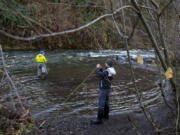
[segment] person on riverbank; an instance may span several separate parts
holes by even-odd
[[[47,71],[45,63],[47,62],[45,55],[45,52],[43,51],[39,51],[41,52],[37,55],[36,55],[35,59],[38,64],[37,65],[37,75],[39,79],[42,75],[43,74],[47,75]]]
[[[111,81],[113,80],[113,76],[116,75],[116,72],[113,66],[114,63],[113,62],[111,59],[107,59],[105,63],[105,69],[103,70],[102,66],[99,64],[96,65],[96,75],[100,77],[99,88],[99,93],[98,110],[97,119],[95,120],[91,120],[91,124],[100,124],[102,123],[102,119],[105,118],[105,119],[109,119],[109,96],[111,89]]]

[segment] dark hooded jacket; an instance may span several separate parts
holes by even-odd
[[[116,73],[115,69],[112,67],[108,68],[107,67],[104,71],[101,69],[97,68],[96,71],[96,76],[97,74],[100,78],[99,87],[101,89],[111,89],[111,82],[113,79],[113,75],[117,74]]]

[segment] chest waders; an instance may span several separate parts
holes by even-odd
[[[46,66],[45,63],[41,63],[39,62],[37,66],[37,73],[38,77],[44,80],[46,79],[48,73],[47,72]]]

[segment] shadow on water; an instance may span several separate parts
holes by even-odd
[[[53,117],[57,110],[61,113],[65,115],[75,115],[80,114],[86,117],[96,115],[98,92],[98,80],[95,78],[88,80],[78,92],[73,95],[71,99],[67,103],[63,104],[62,103],[71,92],[92,70],[98,62],[99,63],[104,64],[104,62],[107,57],[114,57],[118,56],[126,58],[126,54],[124,50],[87,51],[83,51],[79,50],[77,51],[55,50],[53,51],[48,51],[46,55],[48,60],[48,76],[47,80],[40,80],[36,78],[36,64],[34,61],[34,57],[38,52],[33,51],[23,52],[10,52],[6,53],[6,58],[9,66],[9,70],[13,72],[20,80],[25,87],[19,92],[25,99],[30,108],[31,112],[34,117]],[[113,85],[113,89],[111,93],[111,114],[115,114],[133,111],[139,111],[140,109],[139,105],[137,101],[135,92],[131,77],[130,69],[126,61],[125,64],[116,65],[117,75],[114,80]],[[161,104],[160,92],[159,87],[154,84],[157,79],[155,72],[148,70],[136,68],[136,80],[139,90],[142,91],[143,99],[145,106],[150,107],[157,107],[160,102]],[[136,59],[137,54],[141,54],[145,58],[154,58],[154,53],[150,50],[132,50],[131,55],[132,59]],[[7,94],[3,94],[1,97],[5,96]]]

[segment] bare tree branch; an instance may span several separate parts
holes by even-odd
[[[136,131],[136,133],[137,135],[141,135],[140,131],[139,131],[137,126],[134,121],[133,121],[129,115],[128,114],[128,119],[131,123],[133,127]]]
[[[154,37],[150,28],[146,21],[146,20],[138,6],[136,2],[134,1],[136,0],[131,0],[131,1],[135,8],[139,11],[138,14],[138,15],[145,27],[149,36],[151,41],[152,41],[152,44],[160,60],[164,70],[166,71],[167,67],[167,65],[166,65],[162,56],[160,53],[160,49],[159,48],[156,39],[155,41],[155,37]]]
[[[138,5],[139,7],[151,10],[155,12],[156,14],[157,12],[157,11],[150,7],[143,5]]]
[[[165,95],[163,88],[163,84],[162,73],[161,68],[159,64],[160,62],[158,58],[157,57],[156,55],[156,60],[157,60],[156,64],[158,65],[158,68],[160,76],[160,88],[161,94],[163,98],[164,102],[171,111],[174,116],[175,116],[175,114],[173,110],[174,110],[168,102]]]
[[[22,103],[20,96],[16,87],[13,81],[9,75],[7,70],[6,67],[5,60],[3,54],[2,48],[0,44],[0,51],[2,62],[3,69],[7,78],[8,78],[8,80],[12,87],[15,92],[15,93],[18,98],[19,103],[21,107],[21,108],[25,114],[25,109]]]
[[[139,22],[139,18],[137,18],[135,23],[134,23],[132,31],[129,36],[128,38],[128,42],[131,40],[135,32],[137,26]]]
[[[139,90],[136,84],[136,80],[134,72],[133,67],[130,56],[129,47],[127,38],[124,38],[125,45],[127,53],[129,63],[131,71],[131,75],[132,77],[135,90],[137,99],[139,103],[140,107],[146,118],[150,123],[154,129],[157,134],[158,132],[158,128],[155,124],[152,116],[150,112],[146,110],[146,109],[142,101],[142,95]],[[125,15],[123,10],[122,11],[123,26],[125,34],[126,33],[126,29],[125,22],[126,24],[125,19]],[[121,37],[121,33],[120,35],[118,28],[119,30],[119,27],[116,27],[119,34]],[[120,0],[121,6],[123,5],[122,0]],[[149,112],[149,116],[148,114]]]
[[[150,0],[153,6],[157,9],[159,8],[159,4],[155,1],[154,0]]]
[[[164,35],[162,29],[162,22],[160,16],[158,19],[158,26],[160,38],[161,43],[164,49],[164,52],[166,63],[168,67],[172,66],[171,62],[170,61],[169,54],[166,43],[165,42]]]
[[[92,21],[84,25],[77,28],[64,31],[60,32],[56,32],[49,34],[42,34],[29,37],[24,37],[16,36],[6,32],[7,31],[1,30],[0,29],[0,33],[8,37],[12,38],[16,40],[28,41],[37,40],[35,39],[50,37],[62,35],[70,33],[76,32],[88,27],[89,26],[106,17],[113,16],[113,15],[118,13],[119,12],[123,9],[130,8],[134,10],[135,9],[131,6],[127,6],[129,5],[125,6],[124,6],[117,9],[112,13],[110,14],[105,14],[101,16],[100,16]]]
[[[117,23],[115,20],[114,16],[112,16],[112,19],[115,26],[119,34],[122,38],[128,39],[129,37],[125,35],[121,32]]]

